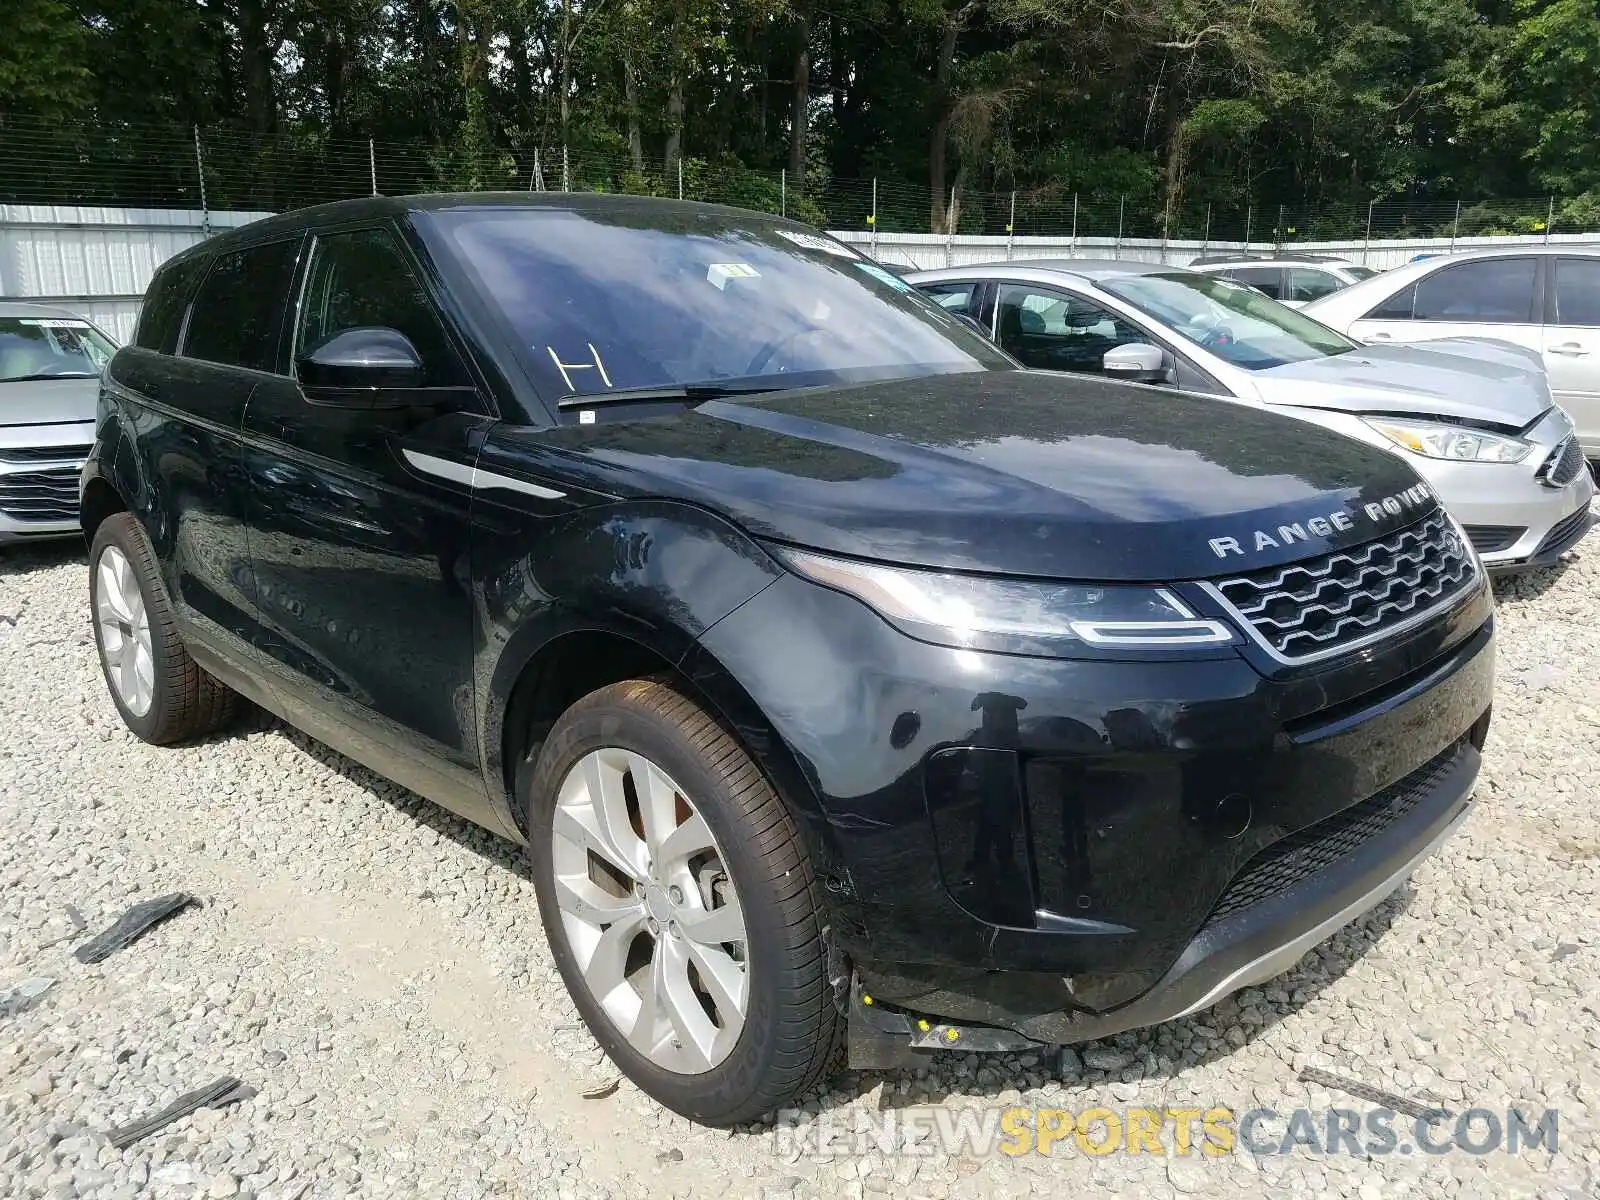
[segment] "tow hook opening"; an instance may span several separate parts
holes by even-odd
[[[848,1067],[853,1070],[906,1068],[926,1063],[930,1054],[938,1050],[997,1053],[1058,1050],[1013,1031],[992,1026],[952,1023],[895,1006],[873,996],[863,987],[860,977],[852,971],[847,1026]]]

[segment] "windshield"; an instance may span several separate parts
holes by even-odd
[[[49,316],[0,316],[0,382],[62,377],[96,377],[115,351],[113,345],[85,321],[76,318]]]
[[[1170,328],[1181,336],[1231,364],[1250,370],[1262,370],[1354,350],[1356,343],[1248,287],[1206,274],[1172,273],[1121,276],[1101,281],[1099,286]]]
[[[423,227],[436,226],[508,323],[543,395],[557,397],[700,384],[783,388],[1011,367],[1010,362],[978,333],[925,299],[896,275],[823,234],[757,215],[636,203],[601,212],[535,208],[477,208],[430,214]]]
[[[1377,276],[1378,272],[1370,267],[1362,266],[1347,266],[1343,268],[1346,274],[1356,281],[1360,281]]]

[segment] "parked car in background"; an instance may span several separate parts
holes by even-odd
[[[1490,338],[1518,345],[1542,358],[1555,400],[1572,415],[1585,456],[1600,459],[1600,248],[1569,246],[1530,246],[1470,252],[1412,262],[1308,306],[1307,315],[1361,342],[1380,344],[1467,337]]]
[[[1204,273],[1217,275],[1254,288],[1270,298],[1294,308],[1341,290],[1378,274],[1373,269],[1335,257],[1286,253],[1265,256],[1240,253],[1203,256],[1192,261],[1188,268]]]
[[[1479,559],[1408,462],[1300,420],[1107,381],[1027,371],[883,267],[816,230],[766,214],[636,197],[513,193],[350,201],[270,218],[207,240],[166,264],[153,280],[135,338],[109,365],[82,500],[93,632],[113,704],[137,737],[163,744],[222,728],[240,692],[348,755],[526,847],[553,961],[594,1037],[641,1090],[698,1121],[736,1125],[792,1103],[827,1079],[846,1044],[854,1067],[900,1066],[931,1048],[1036,1052],[1184,1015],[1276,974],[1386,896],[1467,817],[1493,695],[1493,602]]]
[[[100,370],[116,350],[111,338],[85,320],[59,308],[0,300],[0,544],[78,534],[78,475],[92,443]]]
[[[923,271],[906,278],[951,311],[972,316],[1011,354],[1028,367],[1112,376],[1272,407],[1390,450],[1410,460],[1462,522],[1490,570],[1502,572],[1549,564],[1577,543],[1589,530],[1593,484],[1567,414],[1555,404],[1537,355],[1515,346],[1465,339],[1420,346],[1364,346],[1231,280],[1160,265],[1127,261],[1045,260]]]

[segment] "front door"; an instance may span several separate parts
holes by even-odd
[[[1543,353],[1550,384],[1556,401],[1566,408],[1573,419],[1587,457],[1600,457],[1600,257],[1562,256],[1549,263],[1554,275],[1547,299],[1547,321],[1543,333]]]
[[[1029,368],[1089,374],[1103,374],[1102,361],[1106,352],[1120,345],[1150,341],[1142,331],[1106,309],[1063,290],[1035,284],[1007,283],[1000,285],[996,324],[996,339],[1002,347]]]
[[[436,408],[332,408],[307,398],[292,370],[252,395],[244,420],[245,465],[251,484],[251,547],[261,619],[261,649],[277,664],[277,689],[292,718],[318,737],[389,776],[476,820],[487,812],[475,731],[472,667],[473,608],[468,573],[471,507],[470,475],[478,436],[490,423],[465,361],[393,228],[377,226],[318,235],[312,245],[294,325],[289,362],[347,328],[382,326],[409,337],[424,363],[424,385],[451,402]],[[419,472],[418,462],[454,464],[458,470]]]

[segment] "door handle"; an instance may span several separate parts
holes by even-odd
[[[1548,352],[1554,354],[1571,357],[1585,356],[1590,352],[1578,343],[1570,342],[1549,347]]]
[[[1370,334],[1370,340],[1375,341],[1386,341],[1391,340],[1391,335],[1386,332],[1379,331]]]

